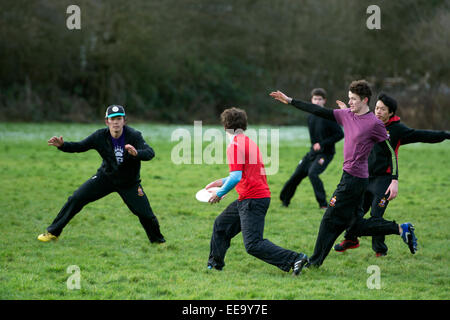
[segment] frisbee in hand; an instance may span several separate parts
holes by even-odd
[[[208,202],[212,195],[212,192],[216,191],[220,189],[219,187],[212,187],[208,189],[204,189],[206,188],[199,190],[196,194],[196,199],[201,202]]]

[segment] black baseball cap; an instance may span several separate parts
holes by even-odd
[[[123,106],[117,105],[112,105],[107,108],[105,118],[109,118],[119,116],[126,116],[125,111]]]

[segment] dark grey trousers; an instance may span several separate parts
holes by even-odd
[[[222,269],[225,265],[224,259],[232,238],[242,231],[244,245],[247,252],[255,257],[275,266],[286,272],[290,271],[299,253],[282,248],[263,238],[265,216],[270,203],[270,198],[263,198],[261,199],[245,199],[241,201],[237,200],[231,203],[215,220],[210,245],[210,252],[208,264],[218,269]]]

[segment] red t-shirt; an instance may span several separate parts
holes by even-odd
[[[267,198],[271,196],[270,190],[267,183],[266,174],[260,151],[256,143],[243,134],[239,134],[233,137],[233,140],[227,148],[227,159],[230,171],[242,171],[242,177],[240,181],[236,186],[236,190],[239,195],[238,200],[262,198]]]

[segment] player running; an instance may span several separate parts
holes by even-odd
[[[398,152],[400,145],[420,142],[427,143],[438,143],[450,138],[450,132],[442,131],[424,130],[412,129],[400,122],[400,117],[395,115],[397,108],[397,101],[393,98],[383,93],[381,93],[378,97],[375,109],[375,116],[384,123],[390,137],[390,143],[398,157]],[[392,179],[390,161],[390,154],[385,153],[379,144],[376,143],[369,156],[369,184],[364,196],[363,211],[359,213],[363,216],[371,208],[370,217],[383,217],[389,203],[385,193],[386,188],[390,184]],[[376,257],[386,256],[388,251],[384,235],[372,236],[372,248],[375,253]],[[351,228],[345,235],[345,240],[333,247],[336,251],[341,252],[359,247],[359,243],[358,238],[351,238]],[[347,108],[345,103],[338,101],[338,105],[343,109]]]
[[[269,207],[271,194],[268,186],[262,157],[257,145],[243,133],[247,127],[247,116],[245,111],[237,108],[225,109],[221,115],[221,120],[227,133],[232,136],[231,142],[227,148],[227,160],[230,172],[229,177],[211,182],[204,188],[221,187],[218,191],[213,192],[209,202],[213,204],[219,202],[223,196],[235,187],[239,198],[233,202],[215,219],[210,244],[210,253],[207,265],[209,269],[221,270],[226,265],[224,260],[232,238],[242,231],[245,250],[251,255],[277,267],[286,272],[293,270],[293,275],[298,275],[307,261],[306,255],[282,248],[263,238],[265,216]]]
[[[366,236],[396,234],[400,235],[413,254],[417,249],[417,240],[414,233],[414,229],[411,223],[398,224],[381,218],[364,219],[358,215],[358,210],[362,203],[362,197],[368,185],[368,158],[374,143],[385,142],[380,144],[386,151],[391,153],[392,181],[386,191],[389,200],[395,198],[398,190],[397,171],[397,159],[394,152],[387,141],[388,135],[382,122],[376,118],[374,114],[370,112],[368,104],[372,93],[368,84],[364,79],[350,83],[348,95],[350,108],[346,110],[323,108],[310,103],[292,99],[279,91],[269,93],[273,98],[287,104],[291,104],[301,110],[335,121],[343,126],[345,134],[344,141],[344,156],[343,173],[339,184],[331,199],[328,207],[322,219],[313,254],[306,265],[320,267],[333,246],[334,242],[343,231],[352,225],[355,236]]]

